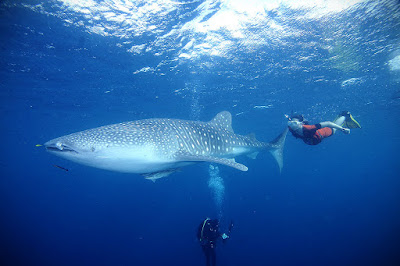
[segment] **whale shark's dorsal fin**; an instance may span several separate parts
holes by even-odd
[[[218,113],[209,123],[217,127],[223,128],[224,129],[233,133],[232,124],[232,116],[230,112],[226,111],[221,111],[223,112]]]

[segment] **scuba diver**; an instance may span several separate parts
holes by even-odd
[[[198,226],[197,236],[203,251],[206,257],[206,266],[216,266],[216,255],[215,250],[216,246],[216,242],[220,237],[224,243],[229,237],[229,235],[233,227],[233,223],[232,220],[229,227],[228,234],[225,233],[221,234],[219,230],[219,219],[214,219],[207,218]]]
[[[320,143],[324,139],[334,134],[336,130],[339,130],[346,134],[350,134],[350,129],[355,128],[361,128],[360,124],[354,119],[350,112],[346,111],[342,111],[333,122],[328,121],[317,123],[319,124],[310,125],[309,122],[304,119],[303,115],[295,114],[290,116],[286,115],[285,116],[288,120],[288,126],[290,131],[294,137],[302,139],[306,144],[311,145],[316,145]]]

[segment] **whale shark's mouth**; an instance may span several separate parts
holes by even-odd
[[[66,153],[69,152],[78,153],[77,151],[73,149],[66,145],[58,143],[54,143],[56,144],[49,144],[45,145],[47,151],[56,152],[62,152]]]

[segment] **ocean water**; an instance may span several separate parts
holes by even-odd
[[[0,2],[0,99],[1,139],[0,166],[0,265],[204,265],[205,261],[196,236],[197,227],[204,217],[219,218],[224,232],[232,219],[235,225],[228,243],[217,245],[217,265],[400,265],[400,161],[398,151],[400,147],[400,4],[397,0],[379,1],[296,1],[284,0],[168,1],[154,0],[142,1],[6,0]],[[281,173],[271,154],[261,153],[256,160],[241,156],[237,160],[250,168],[246,173],[220,165],[205,163],[195,164],[154,183],[139,175],[110,172],[81,165],[55,157],[36,145],[66,134],[107,124],[156,117],[208,121],[223,109],[232,112],[234,132],[243,135],[254,133],[260,141],[272,141],[286,126],[285,113],[300,112],[312,123],[334,119],[341,110],[349,110],[363,127],[345,135],[339,132],[316,146],[308,146],[288,134],[284,150],[284,166]],[[53,166],[58,164],[70,171],[64,171]]]

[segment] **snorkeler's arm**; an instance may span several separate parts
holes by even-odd
[[[319,123],[323,129],[324,126],[325,127],[327,127],[339,130],[347,134],[351,133],[350,132],[350,129],[342,127],[332,122],[328,121]]]

